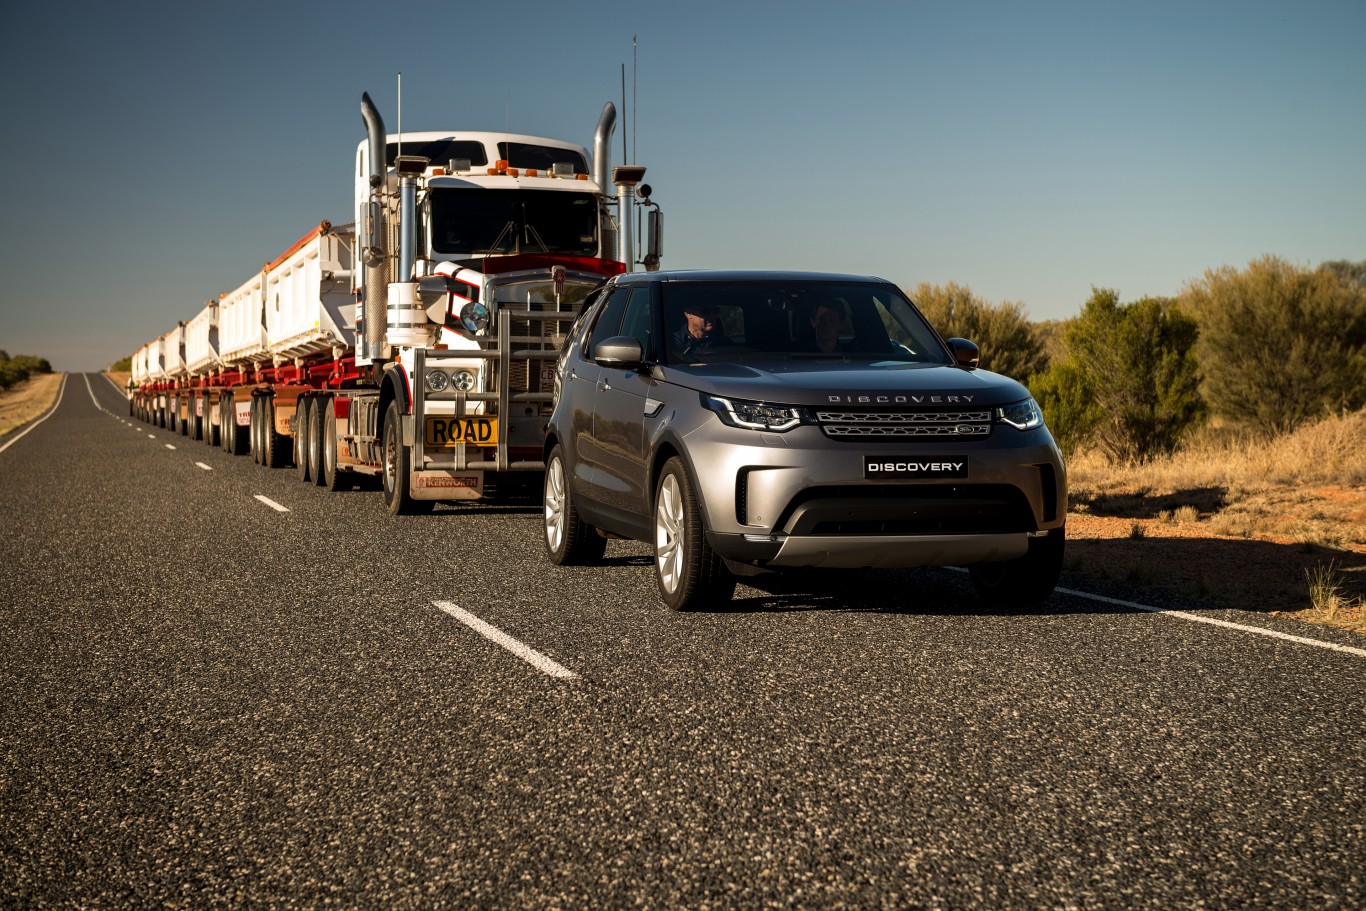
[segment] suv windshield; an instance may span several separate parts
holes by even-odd
[[[536,190],[433,189],[430,194],[431,249],[438,254],[558,253],[590,256],[596,254],[597,208],[592,194]]]
[[[758,360],[865,360],[947,365],[952,362],[941,341],[916,309],[890,285],[881,283],[849,283],[814,281],[749,281],[725,282],[672,282],[664,284],[664,304],[670,363],[716,363]]]

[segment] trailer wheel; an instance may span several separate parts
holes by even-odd
[[[410,496],[411,451],[402,443],[401,426],[401,414],[398,403],[394,401],[389,404],[385,418],[381,450],[383,492],[385,505],[392,515],[413,514],[431,509],[431,501],[415,501]]]
[[[308,466],[309,476],[315,484],[321,486],[325,484],[322,469],[324,447],[323,443],[326,426],[324,409],[331,410],[331,400],[326,398],[314,399],[307,415],[309,426],[308,445],[305,456]]]
[[[282,468],[290,464],[292,438],[275,432],[275,410],[273,398],[263,399],[262,417],[264,445],[264,459],[266,466],[272,469]]]
[[[248,447],[248,436],[247,429],[238,426],[236,417],[235,398],[231,394],[223,395],[220,405],[222,430],[221,440],[225,450],[231,455],[238,456],[245,455]]]
[[[203,441],[207,447],[212,448],[218,445],[219,424],[215,405],[211,395],[205,395],[203,399],[204,426]]]
[[[259,464],[257,407],[257,400],[254,396],[249,406],[248,441],[248,453],[252,461]]]
[[[335,413],[332,398],[324,399],[323,430],[321,460],[322,486],[330,491],[338,491],[343,487],[342,474],[338,466],[338,437]]]
[[[293,448],[295,455],[296,475],[300,481],[307,483],[311,478],[307,455],[310,444],[312,422],[313,398],[303,398],[299,402],[296,414]]]

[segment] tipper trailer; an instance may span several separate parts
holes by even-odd
[[[638,165],[610,167],[609,146],[617,112],[607,102],[596,126],[593,152],[568,142],[518,134],[458,131],[386,134],[379,112],[366,94],[360,103],[368,137],[356,149],[353,222],[335,225],[325,220],[237,288],[207,302],[198,314],[134,353],[129,410],[141,418],[273,468],[293,465],[300,479],[336,490],[363,475],[381,478],[386,506],[393,513],[415,512],[437,501],[478,499],[502,489],[540,485],[544,428],[552,402],[555,359],[585,296],[595,286],[638,265],[658,269],[663,220]],[[648,239],[636,264],[634,213],[645,209]]]

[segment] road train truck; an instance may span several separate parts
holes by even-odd
[[[380,114],[367,94],[360,108],[367,133],[355,155],[353,222],[344,225],[323,221],[237,288],[208,301],[197,315],[138,349],[132,360],[130,410],[143,419],[274,468],[293,466],[300,479],[336,490],[364,476],[380,478],[387,508],[394,513],[416,512],[436,501],[476,499],[511,489],[540,487],[543,433],[551,405],[555,359],[587,292],[610,276],[641,266],[659,268],[663,218],[638,165],[610,166],[609,149],[617,114],[609,101],[597,121],[593,152],[571,143],[527,135],[459,131],[386,134]]]

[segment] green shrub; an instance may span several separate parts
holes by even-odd
[[[1213,412],[1237,424],[1257,426],[1271,433],[1283,433],[1330,413],[1355,410],[1366,403],[1366,264],[1335,262],[1310,270],[1267,255],[1240,271],[1227,267],[1207,271],[1202,279],[1189,283],[1180,296],[1181,305],[1195,316],[1201,329],[1198,350],[1204,376],[1203,393]]]
[[[1047,368],[1048,361],[1042,338],[1025,314],[1024,305],[1017,302],[989,303],[975,296],[969,288],[953,283],[943,286],[920,283],[909,295],[937,331],[946,338],[961,337],[974,341],[980,347],[982,368],[1022,380]]]
[[[1030,377],[1027,385],[1042,411],[1049,430],[1065,456],[1069,457],[1092,439],[1100,420],[1101,412],[1079,368],[1069,361],[1055,360],[1046,371]]]
[[[1079,381],[1094,402],[1097,438],[1114,459],[1123,462],[1142,462],[1173,452],[1186,432],[1204,415],[1204,404],[1199,395],[1199,371],[1195,354],[1197,325],[1168,299],[1147,298],[1121,306],[1117,291],[1096,288],[1080,314],[1064,331],[1071,364],[1078,372]],[[1072,393],[1074,404],[1085,402],[1079,393]]]

